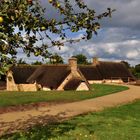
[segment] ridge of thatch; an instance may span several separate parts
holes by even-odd
[[[27,80],[27,82],[32,83],[37,82],[37,83],[42,85],[43,86],[47,87],[51,89],[57,89],[58,87],[70,73],[70,68],[66,65],[61,66],[57,65],[43,65],[39,67]]]

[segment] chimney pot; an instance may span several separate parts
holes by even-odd
[[[99,65],[99,61],[97,57],[94,57],[93,60],[93,66]]]
[[[71,69],[71,72],[73,72],[77,71],[77,58],[73,57],[72,57],[70,58],[69,59],[69,65]]]

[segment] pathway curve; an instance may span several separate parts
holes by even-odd
[[[18,111],[1,114],[0,115],[0,135],[2,135],[4,133],[10,133],[15,131],[16,130],[24,129],[25,128],[30,127],[35,124],[38,123],[43,124],[55,122],[63,120],[80,114],[84,114],[89,112],[93,112],[103,110],[104,108],[117,106],[118,105],[126,104],[135,100],[140,99],[140,86],[131,86],[133,85],[127,87],[131,88],[128,90],[113,94],[100,97],[92,99],[70,103],[61,104],[48,107],[41,107],[38,109],[33,109],[25,111]]]

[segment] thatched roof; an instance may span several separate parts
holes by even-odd
[[[31,83],[38,82],[36,83],[43,85],[41,86],[45,86],[51,89],[57,89],[58,87],[70,73],[70,67],[69,69],[68,65],[44,65],[40,66],[28,79],[27,82]]]
[[[135,78],[132,74],[123,63],[119,62],[104,62],[100,61],[98,65],[96,65],[96,66],[98,70],[102,76],[103,79],[119,78],[121,78],[125,83],[128,79],[128,77],[132,79],[130,80],[134,80]]]
[[[132,74],[127,68],[124,63],[118,62],[110,62],[98,61],[97,65],[82,65],[78,66],[80,70],[84,76],[87,80],[95,80],[112,79],[116,79],[121,78],[124,82],[128,82],[128,78],[130,78],[130,80],[135,80],[135,78]]]
[[[82,81],[81,79],[77,78],[72,78],[72,79],[68,81],[68,83],[64,86],[64,90],[76,90],[78,86],[79,86]]]
[[[60,65],[50,65],[34,66],[22,66],[12,67],[11,69],[13,73],[14,81],[15,79],[16,84],[27,83],[35,83],[35,82],[39,84],[43,87],[47,87],[51,89],[57,89],[60,85],[71,72],[71,69],[69,65],[62,65],[58,64]],[[87,82],[87,87],[88,85],[88,83],[82,73],[78,71],[81,76],[82,77],[77,77],[73,76],[73,83],[72,85],[71,80],[67,83],[69,83],[66,87],[66,89],[72,90],[77,88],[79,85],[81,81],[83,81]]]
[[[34,66],[25,65],[21,66],[15,66],[10,68],[11,72],[12,71],[14,79],[16,84],[23,84],[27,83],[27,80],[33,73],[38,67],[39,66]]]
[[[69,65],[63,65],[57,64],[59,65],[51,65],[31,66],[22,66],[12,67],[11,69],[13,73],[14,79],[17,84],[26,83],[33,83],[38,82],[36,83],[43,85],[41,86],[47,87],[51,89],[57,89],[67,76],[70,74],[71,70]],[[76,78],[78,77],[73,77],[74,79],[68,82],[68,84],[64,87],[67,89],[74,89],[76,88],[78,83],[81,80],[86,82],[87,86],[88,84],[86,80],[99,80],[115,78],[120,78],[125,82],[127,82],[128,78],[128,77],[132,79],[130,80],[135,80],[135,78],[123,63],[111,62],[103,62],[99,61],[99,62],[96,66],[94,65],[79,65],[78,67],[78,71],[77,71],[81,76],[80,80]]]
[[[101,74],[98,70],[96,66],[87,65],[87,66],[82,65],[84,66],[79,66],[79,68],[82,73],[87,80],[102,80],[103,79]]]

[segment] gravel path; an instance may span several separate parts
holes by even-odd
[[[112,107],[120,105],[129,103],[134,101],[140,99],[140,86],[134,86],[130,85],[132,86],[127,86],[131,89],[125,91],[109,95],[96,98],[82,101],[57,105],[52,106],[48,107],[47,106],[38,108],[39,109],[34,109],[22,111],[17,111],[1,114],[0,115],[0,135],[4,134],[5,133],[10,133],[18,130],[25,129],[26,129],[37,123],[43,124],[47,124],[51,122],[58,122],[72,117],[77,115],[84,114],[90,112],[100,111],[104,109],[105,108]]]

